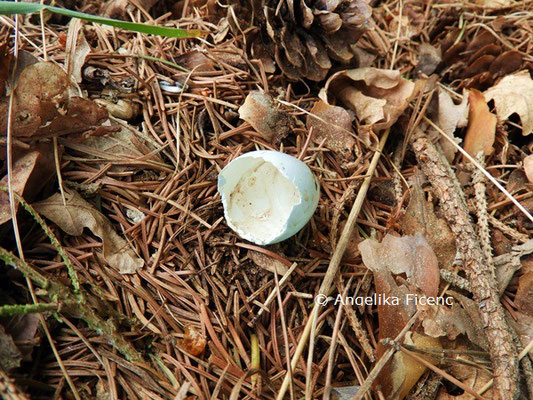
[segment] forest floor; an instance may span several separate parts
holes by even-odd
[[[90,14],[202,32],[199,37],[173,38],[139,33],[48,13],[0,17],[0,141],[5,150],[0,157],[0,350],[0,395],[8,399],[384,399],[460,399],[533,398],[533,135],[533,2],[508,0],[444,1],[389,0],[369,2],[355,0],[292,2],[149,1],[65,1],[58,5]],[[240,238],[227,224],[217,184],[218,173],[236,157],[259,148],[280,151],[302,160],[319,180],[319,204],[309,223],[296,235],[280,243],[262,247]],[[407,301],[408,297],[441,300],[439,305]],[[322,30],[342,27],[328,38]],[[387,304],[386,298],[399,298],[399,304]]]

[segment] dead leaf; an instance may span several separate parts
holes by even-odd
[[[207,342],[205,336],[197,329],[193,325],[188,325],[183,329],[185,330],[183,339],[180,339],[178,342],[179,347],[186,352],[194,356],[199,356],[204,352]]]
[[[325,146],[339,154],[344,158],[350,158],[355,144],[355,140],[353,136],[352,124],[354,117],[347,111],[341,107],[331,106],[320,100],[313,106],[310,112],[312,115],[307,115],[306,125],[308,129],[313,129],[312,141],[319,144],[324,142]]]
[[[110,266],[116,269],[122,274],[129,274],[134,273],[144,265],[144,261],[135,254],[126,240],[120,237],[115,231],[108,219],[103,215],[92,205],[83,199],[77,192],[67,190],[65,194],[67,204],[65,206],[59,193],[55,194],[49,198],[35,204],[34,207],[37,211],[56,224],[69,235],[78,236],[82,234],[84,228],[88,228],[95,235],[102,239],[103,243],[103,256]]]
[[[525,175],[530,183],[533,183],[533,154],[525,157],[523,162]]]
[[[436,216],[433,205],[426,200],[421,184],[421,177],[416,174],[413,178],[410,201],[405,213],[402,217],[399,222],[402,229],[405,234],[412,235],[419,233],[423,234],[426,239],[433,250],[440,264],[441,268],[450,268],[455,258],[456,252],[455,238],[445,220]]]
[[[479,392],[493,377],[491,372],[484,368],[480,368],[474,365],[467,365],[464,363],[450,361],[447,365],[446,369],[448,373],[476,392]],[[438,394],[435,400],[470,400],[474,398],[469,393],[461,391],[458,395],[448,393],[444,384],[439,390]],[[473,350],[469,344],[456,341],[452,350],[456,351],[458,353],[455,358],[465,359],[475,364],[477,360],[467,354],[469,351]],[[490,390],[482,395],[484,399],[489,400],[492,398]]]
[[[32,354],[34,347],[39,345],[41,338],[40,336],[41,332],[39,331],[40,323],[39,315],[35,313],[29,313],[31,314],[19,315],[11,317],[8,322],[4,324],[6,331],[14,340],[22,356],[22,361],[32,361]]]
[[[486,155],[490,155],[493,151],[493,145],[495,138],[497,119],[495,115],[490,112],[484,97],[482,93],[472,88],[469,93],[469,120],[468,127],[464,142],[464,150],[468,152],[473,158],[477,157],[478,153],[482,151]]]
[[[533,82],[528,71],[524,70],[515,74],[509,75],[505,77],[495,86],[485,91],[484,96],[486,101],[494,100],[497,115],[499,121],[504,121],[514,113],[518,114],[521,120],[522,128],[522,135],[527,136],[533,132]]]
[[[73,130],[82,131],[93,127],[107,118],[107,112],[90,100],[69,96],[70,79],[60,67],[50,62],[40,62],[26,67],[21,73],[14,90],[13,131],[14,136],[29,138],[37,133],[46,134],[51,133],[55,134],[69,132]],[[4,133],[7,129],[7,121],[8,101],[5,97],[0,104],[0,128]]]
[[[112,161],[116,161],[120,157],[132,160],[139,159],[152,151],[129,129],[121,125],[112,125],[106,128],[117,128],[118,130],[102,136],[92,135],[80,142],[74,140],[64,139],[60,142],[66,147],[82,154],[100,168]],[[108,169],[113,172],[122,172],[137,167],[123,163],[115,164]],[[150,159],[162,163],[163,161],[159,156],[154,154]],[[105,128],[105,125],[100,128]]]
[[[19,367],[22,360],[22,356],[19,350],[15,344],[12,337],[4,331],[4,327],[0,324],[0,366],[4,371],[8,371],[14,368]]]
[[[12,60],[13,56],[8,50],[8,42],[3,42],[0,46],[0,96],[4,96],[6,94],[7,82],[9,78],[10,72],[10,67]]]
[[[381,243],[371,239],[366,239],[359,246],[364,264],[374,272],[389,272],[396,275],[405,273],[408,279],[408,281],[428,297],[433,297],[437,296],[440,277],[437,258],[432,249],[422,234],[418,233],[414,236],[407,236],[399,237],[387,234]]]
[[[391,377],[390,375],[391,386],[385,386],[383,381],[384,393],[390,399],[404,399],[427,369],[427,367],[418,361],[399,351],[393,357],[391,363]],[[438,339],[420,334],[415,332],[408,332],[405,337],[403,343],[416,347],[416,348],[440,350],[442,347]],[[429,357],[417,354],[432,364],[437,364],[437,361]]]
[[[397,299],[397,304],[392,300],[378,303],[379,339],[376,355],[378,359],[383,355],[386,349],[381,343],[381,339],[396,337],[416,310],[416,305],[412,302],[407,301],[407,294],[422,292],[425,296],[436,297],[440,279],[437,260],[432,250],[422,235],[398,237],[388,234],[381,243],[371,239],[366,239],[359,246],[364,264],[373,271],[376,289],[376,295],[382,298]],[[378,378],[378,382],[387,398],[403,398],[427,368],[401,354],[397,353],[381,372]],[[414,345],[421,347],[440,348],[440,340],[410,331],[404,339]],[[412,287],[408,288],[404,285],[399,286],[392,275],[406,274]]]
[[[376,131],[380,131],[393,125],[406,108],[415,91],[415,84],[401,77],[399,70],[385,70],[373,68],[359,68],[350,70],[341,71],[334,74],[327,80],[325,87],[321,90],[319,97],[327,104],[331,104],[335,98],[346,107],[355,112],[361,124],[370,126]]]
[[[270,95],[262,91],[251,91],[246,98],[244,104],[238,109],[240,118],[246,121],[269,142],[282,140],[290,133],[292,118],[288,113],[280,110]]]
[[[455,137],[454,133],[457,128],[461,128],[467,126],[468,122],[468,97],[466,93],[463,94],[463,98],[460,104],[456,105],[447,91],[439,88],[438,97],[438,119],[437,124],[447,135],[459,144],[461,140]],[[449,162],[453,161],[457,149],[444,138],[440,138],[440,143],[446,157]]]
[[[17,154],[13,166],[12,174],[13,178],[12,185],[13,191],[22,196],[28,201],[32,201],[35,197],[42,189],[54,176],[55,166],[53,158],[53,152],[51,144],[42,144],[35,146],[35,150]],[[8,193],[0,192],[0,226],[12,218]],[[0,181],[0,185],[7,187],[7,175]],[[14,209],[18,210],[19,203],[17,202]]]
[[[206,55],[199,51],[194,50],[179,55],[175,60],[176,63],[186,69],[193,71],[214,71],[215,69],[212,62]]]
[[[248,254],[250,258],[258,267],[263,268],[268,271],[283,276],[288,270],[287,266],[280,261],[273,258],[263,253],[249,249]]]
[[[518,285],[518,289],[514,301],[518,309],[522,312],[532,317],[533,317],[533,272],[530,271],[526,273],[519,278]]]
[[[79,19],[72,19],[69,23],[69,28],[67,34],[67,38],[65,52],[66,58],[65,63],[65,67],[68,76],[69,76],[76,82],[80,83],[82,80],[81,70],[85,62],[86,57],[90,54],[91,49],[85,37],[83,30],[83,22]]]
[[[420,45],[418,50],[419,56],[419,60],[417,65],[416,70],[428,76],[432,74],[436,70],[438,65],[442,62],[442,55],[440,47],[437,48],[428,43],[424,43]]]

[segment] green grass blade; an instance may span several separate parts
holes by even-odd
[[[0,15],[26,14],[39,12],[43,10],[73,18],[78,18],[87,21],[120,28],[126,30],[168,37],[186,38],[202,36],[203,32],[199,30],[186,30],[174,28],[123,21],[96,16],[66,9],[35,3],[0,1]]]

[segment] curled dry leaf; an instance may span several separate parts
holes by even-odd
[[[41,144],[35,147],[35,150],[15,155],[15,161],[13,164],[12,177],[13,175],[12,187],[15,192],[24,197],[27,201],[32,201],[35,197],[54,175],[54,169],[53,150],[51,144]],[[12,218],[9,200],[9,195],[4,192],[0,192],[0,226]],[[7,187],[7,175],[0,181],[0,185]],[[17,201],[14,208],[18,209],[19,204]]]
[[[246,98],[244,103],[239,109],[239,117],[247,122],[269,142],[282,140],[290,133],[291,129],[292,116],[286,112],[279,110],[272,96],[262,91],[251,91]]]
[[[525,137],[533,132],[533,81],[530,76],[529,72],[526,70],[505,77],[495,86],[485,91],[484,95],[486,102],[493,100],[495,105],[496,113],[500,121],[504,121],[510,116],[515,113],[520,117],[522,128],[522,133]]]
[[[533,183],[533,154],[526,157],[525,157],[523,162],[525,175],[530,183]]]
[[[370,126],[377,132],[393,125],[406,108],[415,91],[415,84],[401,77],[400,71],[371,68],[359,68],[337,72],[329,78],[319,96],[325,103],[330,104],[335,98],[346,107],[355,112],[361,124]]]
[[[252,250],[248,250],[248,255],[253,262],[259,267],[273,273],[277,273],[279,275],[284,275],[288,270],[287,266],[280,261],[273,258],[263,253]]]
[[[352,123],[354,118],[350,113],[341,107],[331,106],[320,100],[313,106],[307,118],[306,125],[308,129],[313,128],[313,133],[312,140],[316,143],[323,143],[328,148],[339,154],[344,158],[350,158],[355,142],[353,135]]]
[[[34,204],[34,208],[40,213],[55,223],[65,232],[70,235],[78,236],[82,234],[84,228],[88,228],[95,235],[102,239],[103,243],[103,256],[110,266],[116,269],[122,274],[130,274],[135,272],[144,265],[144,261],[136,255],[127,242],[117,234],[108,219],[102,214],[91,204],[86,201],[75,191],[66,191],[65,195],[66,199],[66,205],[64,205],[60,194],[57,193],[45,200]]]
[[[482,152],[486,155],[490,155],[493,151],[493,146],[495,138],[497,119],[495,115],[490,112],[482,93],[472,88],[469,93],[469,119],[467,131],[464,142],[464,150],[468,152],[472,157],[477,157],[478,153]]]
[[[456,105],[447,91],[439,88],[438,97],[438,119],[437,124],[444,132],[447,135],[459,143],[461,140],[455,137],[454,133],[457,128],[461,128],[467,126],[468,122],[468,97],[465,93],[460,104]],[[440,142],[444,153],[450,163],[453,159],[457,149],[444,138],[440,138]]]
[[[78,97],[69,97],[70,80],[64,71],[58,66],[50,62],[40,62],[28,66],[21,72],[13,94],[14,98],[13,111],[14,118],[12,127],[14,136],[29,138],[37,133],[44,134],[52,133],[57,134],[70,132],[74,130],[84,130],[92,128],[107,118],[107,112],[92,101]],[[8,101],[5,97],[0,103],[0,129],[6,133],[7,125]]]
[[[71,76],[74,81],[80,83],[82,80],[81,70],[85,62],[86,57],[90,54],[91,50],[83,31],[83,22],[79,19],[72,19],[69,23],[69,27],[67,37],[65,53],[66,57],[65,63],[65,67],[68,76]]]
[[[427,367],[416,360],[401,352],[397,352],[392,359],[390,371],[390,380],[381,382],[385,392],[389,391],[387,399],[404,399],[425,372]],[[442,347],[438,339],[414,332],[408,332],[403,343],[418,348],[440,350]],[[420,356],[432,364],[437,364],[437,361],[427,356]],[[383,383],[390,382],[390,386]]]
[[[205,336],[197,329],[191,325],[187,325],[184,329],[184,337],[178,341],[179,347],[186,352],[194,356],[199,356],[204,352],[207,342]]]

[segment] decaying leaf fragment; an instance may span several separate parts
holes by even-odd
[[[533,154],[526,157],[525,157],[523,162],[525,174],[530,183],[533,183]]]
[[[359,246],[364,264],[375,273],[381,274],[387,272],[395,275],[402,274],[406,274],[409,283],[421,291],[427,296],[437,296],[440,277],[437,258],[432,249],[422,234],[418,233],[414,236],[407,236],[399,237],[388,234],[381,243],[371,239],[364,240]]]
[[[510,116],[515,113],[520,117],[522,128],[522,135],[527,136],[533,132],[533,81],[528,71],[526,70],[505,77],[495,86],[485,91],[484,96],[486,101],[494,100],[497,116],[500,121],[504,121]]]
[[[292,117],[287,113],[279,109],[271,96],[263,91],[251,91],[246,98],[244,104],[238,109],[240,118],[247,122],[268,141],[279,141],[286,137],[290,132],[291,128]]]
[[[447,135],[460,144],[460,139],[455,137],[454,133],[457,128],[461,128],[467,126],[468,122],[468,95],[465,93],[460,104],[456,105],[447,91],[439,88],[438,95],[438,125],[444,132]],[[453,159],[457,149],[444,138],[440,138],[440,143],[444,153],[450,163]]]
[[[437,296],[440,278],[437,259],[431,248],[422,235],[397,237],[389,234],[379,243],[371,239],[366,239],[359,246],[364,264],[373,271],[376,289],[376,294],[385,297],[399,299],[397,304],[378,304],[379,339],[396,337],[416,310],[417,305],[410,303],[407,296],[418,294],[422,296],[433,297]],[[425,371],[426,367],[401,353],[397,353],[381,372],[377,381],[387,398],[403,399]],[[440,340],[420,333],[411,331],[404,337],[404,342],[418,347],[440,349]],[[398,284],[392,275],[405,274],[408,279],[409,287]],[[386,350],[380,341],[377,351],[377,358],[381,357]]]
[[[351,133],[353,133],[352,124],[354,117],[348,111],[341,107],[333,106],[327,104],[320,100],[318,100],[310,111],[311,115],[307,115],[306,125],[308,129],[313,129],[313,133],[312,140],[316,143],[320,143],[324,142],[325,147],[329,148],[345,158],[349,158],[352,153],[352,150],[355,144],[355,140]]]
[[[263,253],[252,250],[248,250],[248,255],[253,262],[259,267],[273,273],[277,273],[278,275],[283,276],[288,270],[287,266],[280,261],[273,258]]]
[[[86,201],[76,192],[72,190],[65,193],[66,201],[66,206],[64,205],[60,194],[57,193],[47,199],[34,204],[34,208],[41,214],[55,223],[65,232],[70,235],[78,236],[82,234],[84,228],[88,228],[95,235],[102,239],[103,243],[103,256],[110,266],[116,269],[122,274],[130,274],[135,272],[144,265],[144,261],[136,255],[134,251],[129,246],[128,242],[118,235],[107,218],[102,214],[92,205]]]
[[[39,144],[33,151],[29,151],[21,154],[15,154],[15,160],[13,164],[12,175],[13,179],[12,183],[12,187],[14,191],[29,201],[32,201],[41,190],[54,176],[54,170],[53,151],[51,145],[47,144]],[[0,192],[0,226],[12,218],[8,194],[4,192]],[[7,175],[0,181],[0,185],[7,187],[8,176]],[[15,210],[18,209],[19,203],[15,203]]]
[[[319,96],[325,103],[330,104],[336,99],[346,107],[355,112],[361,124],[370,126],[376,131],[380,131],[393,125],[406,108],[415,91],[415,84],[401,77],[399,70],[386,70],[374,68],[359,68],[337,72],[329,78]]]
[[[472,157],[476,157],[479,152],[483,151],[484,155],[490,155],[493,151],[493,145],[495,138],[497,119],[495,115],[490,112],[482,93],[472,88],[469,93],[469,121],[467,131],[464,142],[464,150],[468,152]]]
[[[406,211],[400,220],[400,224],[405,234],[412,235],[419,233],[423,234],[434,251],[441,268],[450,268],[455,258],[456,250],[455,239],[445,220],[436,216],[433,205],[426,200],[420,182],[420,178],[415,175],[413,184],[411,190],[411,197]]]
[[[38,133],[46,134],[52,132],[56,134],[70,132],[74,129],[79,131],[92,128],[107,118],[107,112],[92,101],[78,97],[69,95],[70,80],[66,73],[58,66],[51,62],[39,62],[28,66],[21,72],[13,93],[14,98],[13,109],[13,136],[28,138]],[[8,98],[3,98],[0,102],[0,130],[5,133],[7,129]]]

